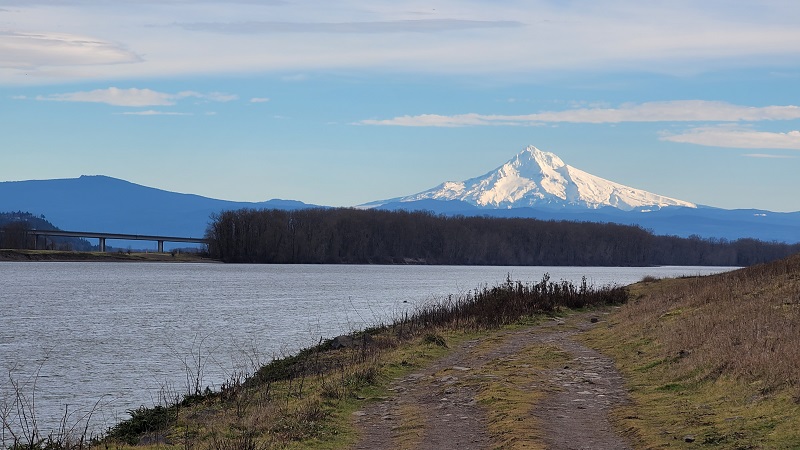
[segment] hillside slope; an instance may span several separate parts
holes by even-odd
[[[75,231],[91,231],[133,234],[148,234],[193,237],[202,237],[211,215],[226,210],[245,208],[279,208],[289,210],[310,207],[302,202],[282,200],[272,200],[256,203],[219,200],[191,194],[182,194],[144,186],[126,181],[104,176],[82,176],[73,179],[39,180],[11,182],[0,182],[0,211],[29,211],[36,215],[43,215],[64,230]]]

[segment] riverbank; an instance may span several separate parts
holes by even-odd
[[[131,419],[115,426],[103,446],[117,448],[224,450],[286,448],[446,448],[457,441],[460,448],[645,448],[800,449],[800,256],[776,262],[712,276],[660,280],[650,276],[626,288],[596,291],[547,280],[531,285],[510,282],[473,294],[450,297],[390,324],[328,341],[260,368],[253,376],[236,375],[215,392],[202,392],[199,385],[179,402],[131,411]],[[601,443],[583,440],[602,435]]]
[[[217,392],[194,392],[178,403],[163,407],[134,411],[131,419],[114,427],[109,434],[110,444],[183,446],[200,447],[251,445],[257,449],[303,446],[311,448],[346,448],[357,444],[359,437],[353,420],[363,408],[374,402],[391,398],[400,392],[390,386],[396,377],[414,376],[415,371],[422,370],[469,340],[480,340],[479,353],[489,350],[507,327],[530,327],[563,308],[579,308],[622,303],[625,299],[625,289],[620,287],[595,288],[584,285],[575,286],[566,281],[552,282],[546,276],[540,283],[531,284],[508,281],[504,284],[423,307],[413,314],[386,325],[330,340],[292,356],[277,360],[263,367],[250,377],[230,380]],[[490,382],[485,400],[475,399],[475,405],[494,401],[490,392],[500,392],[506,387]],[[518,425],[494,416],[486,426],[499,429]],[[412,422],[420,417],[407,411],[400,414]],[[538,355],[550,354],[549,346],[545,346]],[[501,413],[509,404],[496,404]],[[468,360],[475,354],[464,354]]]
[[[60,262],[81,261],[122,262],[128,261],[135,262],[220,262],[205,256],[190,252],[159,253],[155,252],[88,252],[45,250],[31,250],[1,249],[0,254],[0,261],[14,261],[18,262],[31,261],[47,261]]]
[[[553,302],[553,309],[532,315],[502,313],[506,323],[478,326],[490,310],[456,308],[457,314],[429,311],[420,324],[432,317],[447,316],[433,325],[397,327],[358,336],[336,350],[332,342],[267,366],[249,380],[232,384],[217,395],[195,399],[174,412],[175,419],[163,427],[134,435],[129,442],[185,445],[188,435],[194,444],[216,448],[249,442],[258,450],[288,446],[294,448],[436,448],[458,442],[460,448],[695,448],[734,449],[755,448],[788,449],[800,446],[800,255],[782,261],[711,276],[658,280],[650,277],[625,289],[631,300],[619,306],[579,311],[560,308],[585,305]],[[489,301],[501,305],[512,304],[519,286],[511,284],[487,291]]]

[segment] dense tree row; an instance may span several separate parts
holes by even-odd
[[[800,245],[769,243],[748,239],[733,241],[657,236],[639,227],[613,224],[476,217],[448,217],[419,212],[341,209],[311,209],[294,211],[245,209],[223,212],[213,217],[207,231],[211,256],[227,262],[254,263],[411,263],[467,265],[566,265],[589,266],[699,265],[732,265],[743,266],[777,259],[800,251]]]

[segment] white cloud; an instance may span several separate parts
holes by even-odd
[[[523,115],[491,115],[472,113],[448,116],[432,114],[425,114],[413,116],[403,116],[380,120],[375,119],[363,120],[359,124],[374,125],[424,127],[495,126],[522,125],[538,125],[548,123],[591,123],[595,124],[633,122],[727,122],[800,119],[800,107],[794,105],[755,107],[736,105],[724,102],[716,102],[697,100],[684,100],[682,101],[650,102],[639,104],[626,104],[616,108],[583,108],[558,111],[548,111]]]
[[[80,79],[122,79],[193,74],[270,72],[277,73],[308,73],[316,70],[363,69],[425,73],[544,75],[567,70],[636,71],[671,73],[699,72],[720,68],[772,67],[776,71],[790,69],[800,55],[800,27],[796,26],[800,12],[797,2],[784,0],[696,1],[647,2],[628,0],[554,2],[550,0],[514,1],[510,2],[438,0],[434,8],[429,3],[380,0],[281,2],[239,1],[235,8],[223,0],[205,0],[198,8],[187,8],[189,0],[147,1],[56,0],[0,1],[0,6],[12,3],[17,11],[13,22],[4,22],[0,45],[0,79],[5,82],[24,83]],[[35,69],[39,77],[25,76]],[[45,70],[57,66],[64,70]]]
[[[381,120],[369,119],[358,122],[358,124],[369,125],[383,125],[417,127],[454,127],[477,126],[509,126],[532,125],[542,125],[541,121],[532,121],[519,116],[483,115],[472,113],[458,115],[447,116],[432,114],[425,114],[414,116],[402,116],[391,119]]]
[[[101,103],[117,106],[137,107],[156,106],[166,106],[175,105],[176,95],[154,91],[149,89],[138,89],[134,88],[126,89],[121,89],[114,87],[110,88],[59,94],[54,94],[46,96],[38,96],[36,100],[47,101],[57,101],[78,102]]]
[[[259,97],[255,97],[250,99],[250,103],[265,103],[270,101],[270,99],[268,98]]]
[[[795,157],[787,155],[783,155],[765,154],[757,153],[759,154],[745,154],[741,156],[743,156],[752,158],[771,159],[794,159]]]
[[[191,97],[217,102],[228,102],[237,100],[238,96],[234,94],[227,94],[218,92],[214,92],[205,94],[192,91],[185,91],[177,94],[177,97],[182,98],[186,98]]]
[[[162,115],[171,116],[187,116],[193,114],[187,113],[173,112],[165,111],[149,110],[144,111],[132,111],[120,113],[117,114],[124,115],[151,116],[158,116]]]
[[[362,34],[393,33],[425,33],[473,29],[521,27],[525,25],[519,21],[501,20],[495,21],[477,20],[439,19],[407,20],[351,22],[289,22],[267,21],[262,22],[254,21],[232,22],[182,23],[176,25],[187,30],[229,34],[291,33]]]
[[[791,131],[784,133],[759,131],[743,128],[719,126],[721,127],[701,127],[692,129],[683,133],[662,135],[660,139],[664,141],[693,144],[697,145],[718,147],[764,149],[787,149],[800,150],[800,131]]]
[[[117,106],[136,107],[159,106],[174,106],[178,100],[186,98],[196,98],[220,102],[226,102],[238,99],[236,95],[217,93],[204,94],[192,91],[185,91],[175,94],[160,92],[149,89],[140,89],[134,88],[122,89],[114,87],[110,88],[59,94],[53,94],[45,96],[37,96],[36,99],[42,101],[56,101],[102,103]]]
[[[26,70],[44,66],[77,66],[90,65],[97,66],[141,62],[141,57],[120,45],[109,41],[81,35],[64,33],[41,32],[6,31],[0,30],[0,68],[13,68],[21,70]]]
[[[194,91],[182,91],[176,94],[167,94],[176,99],[191,98],[195,98],[209,101],[220,102],[228,102],[233,101],[238,99],[238,96],[234,94],[229,94],[218,92],[205,93],[201,93]]]
[[[0,0],[0,5],[17,6],[44,5],[71,6],[81,6],[85,5],[100,6],[105,6],[112,2],[108,0]],[[219,3],[219,0],[131,0],[127,3],[133,2],[136,4],[181,4],[190,5],[200,3]],[[280,5],[284,3],[284,0],[225,0],[226,3],[237,4],[267,4]],[[114,3],[122,4],[126,3],[126,0],[113,0]]]

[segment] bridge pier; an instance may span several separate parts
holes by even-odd
[[[159,240],[157,241],[158,245],[158,251],[159,253],[163,253],[164,251],[164,242],[163,240]]]
[[[99,237],[99,251],[103,253],[106,252],[106,238],[102,237]]]

